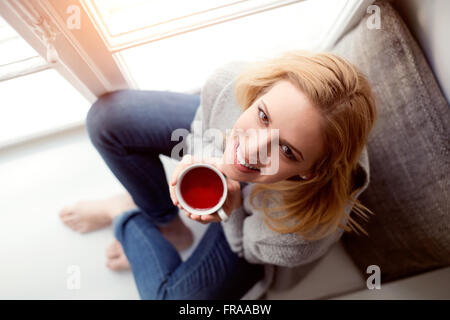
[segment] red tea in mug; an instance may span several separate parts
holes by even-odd
[[[185,202],[194,209],[208,209],[214,207],[220,200],[224,192],[224,188],[223,183],[219,175],[211,169],[204,167],[197,167],[188,171],[183,177],[180,186],[180,192]]]

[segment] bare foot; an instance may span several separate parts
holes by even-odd
[[[191,230],[184,224],[179,216],[178,216],[165,227],[160,227],[160,230],[163,235],[178,251],[182,251],[188,249],[192,245],[193,241],[193,235]],[[107,248],[106,253],[107,259],[106,266],[110,269],[114,271],[120,271],[127,270],[131,269],[130,264],[123,250],[121,243],[116,239],[115,239],[111,245]]]
[[[136,207],[131,197],[128,193],[120,194],[106,199],[81,201],[73,205],[67,206],[60,211],[59,215],[63,223],[72,229],[81,233],[89,232],[109,226],[112,222],[115,216],[129,209]]]
[[[131,268],[128,260],[124,252],[121,244],[118,240],[114,240],[114,242],[108,247],[106,252],[107,258],[106,266],[110,269],[114,271],[119,271],[128,270]]]
[[[185,250],[189,248],[193,243],[194,238],[191,230],[186,226],[178,214],[177,217],[171,221],[168,225],[164,226],[160,226],[159,228],[163,236],[180,252]]]

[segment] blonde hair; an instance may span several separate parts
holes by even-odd
[[[234,86],[236,101],[245,111],[261,95],[266,92],[279,80],[288,80],[306,95],[322,116],[321,124],[325,146],[325,154],[312,165],[313,178],[299,181],[285,180],[269,184],[255,184],[250,196],[251,204],[256,208],[254,202],[256,194],[263,194],[262,208],[264,213],[264,221],[269,228],[278,233],[297,233],[306,239],[313,240],[325,237],[341,228],[345,231],[351,231],[368,233],[344,210],[349,200],[352,205],[352,210],[367,222],[368,218],[364,211],[374,214],[357,200],[355,195],[361,187],[354,190],[355,186],[354,176],[358,169],[358,159],[366,143],[369,134],[377,117],[374,99],[368,80],[350,63],[338,56],[328,53],[311,53],[303,51],[288,51],[274,58],[253,62],[239,74]],[[275,216],[274,213],[281,210],[287,213],[283,216]],[[278,206],[268,207],[270,197]],[[281,196],[282,204],[272,191],[277,191]],[[341,224],[344,217],[348,219],[346,225]]]

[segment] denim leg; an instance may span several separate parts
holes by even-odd
[[[177,250],[162,236],[157,227],[149,218],[138,209],[132,209],[115,218],[114,223],[114,232],[116,237],[121,244],[130,263],[137,288],[142,299],[190,299],[239,299],[258,281],[264,277],[264,269],[263,265],[249,263],[232,252],[223,232],[221,223],[211,223],[200,242],[190,257],[183,262]]]
[[[211,223],[193,254],[184,262],[172,244],[163,237],[158,227],[168,222],[177,214],[178,210],[172,203],[163,166],[159,158],[159,154],[170,155],[171,150],[179,141],[171,142],[171,132],[178,128],[190,129],[190,125],[200,102],[200,96],[170,92],[122,90],[103,95],[90,109],[87,119],[87,127],[90,139],[110,169],[131,195],[138,208],[127,211],[114,219],[114,235],[120,242],[129,261],[140,296],[144,299],[239,299],[264,275],[263,265],[250,264],[232,252],[226,240],[220,223]]]
[[[178,214],[178,209],[171,201],[167,180],[163,166],[159,157],[159,153],[170,157],[172,148],[180,141],[171,141],[171,134],[175,129],[182,128],[189,130],[196,111],[200,103],[200,95],[163,91],[119,90],[102,96],[93,104],[88,113],[86,121],[89,136],[93,144],[109,168],[131,195],[136,205],[154,221],[160,225],[165,225]]]

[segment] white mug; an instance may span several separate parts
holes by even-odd
[[[199,215],[206,215],[211,214],[217,211],[220,218],[224,221],[228,220],[228,216],[225,212],[222,207],[227,197],[228,192],[226,179],[222,172],[221,172],[214,166],[210,164],[202,163],[196,163],[188,166],[182,170],[177,179],[177,182],[175,190],[177,198],[179,202],[185,210],[192,214]],[[213,207],[206,209],[199,209],[193,208],[185,202],[181,194],[180,186],[184,176],[191,170],[199,167],[205,167],[210,169],[214,171],[220,178],[222,182],[224,191],[220,199],[217,204]]]

